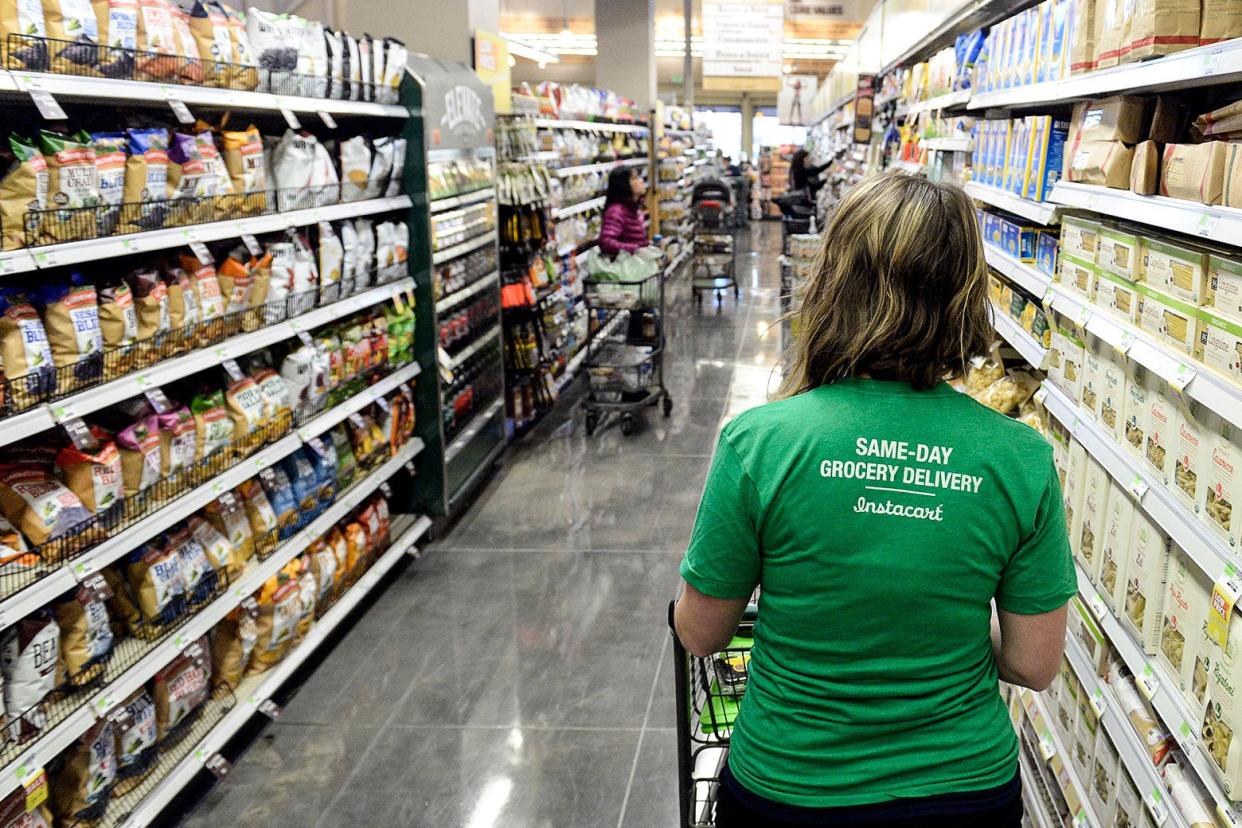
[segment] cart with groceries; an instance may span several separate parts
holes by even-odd
[[[691,211],[696,222],[692,241],[692,285],[696,306],[701,306],[704,292],[714,292],[718,304],[722,301],[724,291],[731,289],[735,300],[739,297],[739,288],[736,277],[736,247],[732,220],[734,205],[731,187],[719,179],[710,178],[695,182],[691,196]]]

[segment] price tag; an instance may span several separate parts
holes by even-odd
[[[1151,664],[1146,664],[1140,674],[1136,676],[1136,682],[1139,689],[1149,701],[1153,698],[1159,686]]]
[[[1051,760],[1056,754],[1056,747],[1049,730],[1046,727],[1039,737],[1039,745],[1040,751],[1045,761]]]
[[[1085,329],[1093,314],[1092,309],[1086,305],[1081,305],[1077,317],[1077,322],[1079,326]]]
[[[171,402],[160,388],[153,388],[145,392],[145,396],[149,402],[158,414],[164,414],[172,410],[173,406]],[[144,377],[141,379],[146,379],[149,385],[149,378]]]
[[[183,124],[194,124],[196,120],[189,110],[187,106],[183,101],[169,97],[168,103],[178,121]]]
[[[40,268],[50,268],[60,266],[60,261],[58,252],[54,250],[42,250],[34,253],[35,264]]]
[[[269,462],[268,458],[264,456],[260,456],[255,458],[255,463],[256,469],[260,471],[264,470],[267,466]]]
[[[386,399],[382,396],[380,396],[375,399],[375,403],[383,412],[388,413],[390,410],[390,405]]]
[[[1197,369],[1189,364],[1184,363],[1180,363],[1169,382],[1177,392],[1181,393],[1197,374]]]
[[[1093,591],[1087,595],[1087,601],[1093,614],[1099,619],[1106,617],[1108,613],[1107,607],[1101,596],[1096,592]]]
[[[22,91],[43,90],[45,87],[43,80],[40,76],[31,74],[19,74],[15,73],[14,78],[18,88]]]
[[[1236,806],[1228,805],[1218,802],[1216,805],[1216,812],[1220,817],[1224,824],[1230,828],[1242,828],[1242,814],[1240,814]]]
[[[174,637],[173,644],[176,649],[180,650],[184,648],[188,642],[184,634],[179,634]]]
[[[1210,76],[1216,74],[1221,52],[1219,49],[1210,51],[1202,56],[1201,74],[1204,76]]]
[[[302,129],[302,125],[292,110],[287,107],[282,106],[280,110],[290,129],[297,131]]]
[[[1114,349],[1122,356],[1127,355],[1137,338],[1133,332],[1127,331],[1123,331],[1117,341],[1113,345]]]
[[[1130,492],[1137,500],[1141,500],[1149,488],[1149,484],[1141,474],[1136,473],[1129,482],[1127,487]]]
[[[1105,697],[1101,688],[1097,686],[1089,698],[1090,704],[1098,719],[1103,716],[1106,705]]]
[[[1212,213],[1203,213],[1199,215],[1195,230],[1198,235],[1202,237],[1212,237],[1220,220],[1220,216]]]
[[[234,382],[238,382],[244,379],[245,377],[238,364],[235,359],[226,359],[221,362],[222,367]]]
[[[323,442],[317,437],[307,440],[307,445],[321,457],[325,455],[327,450]]]
[[[1152,788],[1145,799],[1145,803],[1153,818],[1157,825],[1163,824],[1168,814],[1163,791],[1158,788]]]
[[[264,715],[273,720],[278,719],[282,712],[281,707],[269,698],[264,700],[257,705],[257,710]]]
[[[1196,741],[1194,729],[1188,721],[1183,720],[1178,729],[1178,740],[1184,749],[1188,750],[1193,747]]]
[[[218,753],[214,753],[205,760],[203,767],[218,779],[222,779],[226,777],[230,770],[231,766],[227,759]]]
[[[1210,603],[1207,627],[1208,636],[1222,647],[1226,647],[1229,621],[1234,607],[1242,593],[1242,584],[1237,571],[1232,564],[1226,564],[1223,580],[1217,581],[1214,585]]]
[[[241,240],[251,255],[257,257],[262,256],[263,250],[256,237],[250,233],[241,233]]]
[[[57,423],[62,424],[69,420],[75,419],[78,415],[74,406],[66,401],[62,403],[54,404],[51,409],[53,416]]]
[[[47,120],[67,120],[67,115],[51,93],[46,91],[36,90],[29,93],[32,101],[43,118]]]
[[[95,704],[99,714],[101,715],[111,709],[114,705],[113,699],[109,696],[105,696],[98,699]]]
[[[366,429],[366,425],[360,414],[354,413],[349,416],[349,421],[356,427],[360,429]]]
[[[405,470],[412,475],[416,475],[416,469],[413,461],[407,461],[404,465]]]
[[[214,262],[206,245],[200,241],[191,241],[190,246],[191,250],[202,265],[213,265]]]
[[[0,275],[6,275],[17,272],[25,271],[34,267],[34,262],[28,251],[17,251],[9,255],[0,256]]]
[[[387,481],[380,482],[379,488],[384,498],[388,499],[392,497],[392,492],[391,487]]]
[[[333,130],[337,129],[338,125],[333,116],[328,112],[320,110],[317,115],[327,128]]]
[[[1049,393],[1048,388],[1042,385],[1035,393],[1033,398],[1037,405],[1044,405]]]
[[[313,346],[313,339],[310,334],[304,331],[298,331],[298,337],[305,346]]]

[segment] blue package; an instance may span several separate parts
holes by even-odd
[[[336,490],[337,457],[335,446],[330,439],[326,440],[318,438],[314,438],[308,442],[309,451],[306,452],[306,456],[313,466],[316,476],[319,493],[320,505],[325,507],[331,503],[335,496]]]
[[[261,471],[259,478],[271,506],[276,515],[280,530],[280,539],[285,539],[294,533],[300,521],[297,502],[294,498],[291,481],[283,468],[277,465]]]
[[[168,555],[154,543],[146,543],[132,550],[124,559],[126,570],[140,566],[146,570],[141,577],[133,577],[127,572],[126,582],[133,584],[148,576],[156,586],[152,594],[164,599],[152,618],[143,613],[143,620],[146,624],[163,626],[171,623],[186,611],[186,607],[180,559],[175,551]]]
[[[309,513],[316,511],[318,507],[318,478],[313,463],[307,458],[301,448],[281,460],[280,466],[288,477],[290,482],[294,498],[298,505],[298,509],[304,512]]]
[[[68,282],[54,282],[36,286],[29,297],[42,318],[46,319],[50,307],[60,305],[56,312],[65,315],[72,324],[75,335],[73,341],[60,343],[61,353],[53,355],[53,362],[59,361],[67,367],[71,365],[75,383],[96,381],[102,376],[102,357],[103,343],[95,288],[77,271],[71,273]]]
[[[1040,230],[1036,244],[1036,268],[1051,278],[1055,277],[1059,242],[1058,236],[1054,232],[1046,230]]]

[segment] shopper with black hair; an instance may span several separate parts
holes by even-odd
[[[646,192],[646,184],[636,169],[629,167],[617,167],[609,174],[605,208],[602,219],[599,246],[601,253],[614,258],[618,252],[632,253],[648,244],[647,226],[645,214],[642,208],[642,202]]]
[[[812,165],[807,150],[799,148],[792,156],[790,166],[790,192],[797,191],[805,191],[813,199],[824,183],[818,176],[827,169],[831,162],[826,162],[821,165]]]

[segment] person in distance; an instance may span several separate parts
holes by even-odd
[[[718,796],[717,827],[866,825],[870,828],[1017,828],[1023,816],[1017,742],[997,680],[1040,690],[1050,685],[1062,661],[1068,600],[1077,591],[1060,486],[1049,444],[1032,428],[994,412],[944,383],[992,342],[982,245],[970,199],[958,188],[890,172],[861,182],[837,206],[824,233],[819,258],[797,315],[800,328],[778,400],[740,414],[721,433],[681,571],[685,584],[675,609],[675,631],[689,652],[705,657],[726,648],[755,589],[761,590],[748,679]]]
[[[601,253],[613,258],[620,252],[634,252],[648,245],[646,219],[642,205],[646,190],[646,183],[634,167],[616,167],[609,173],[605,206],[602,218],[600,236],[598,244]]]
[[[789,192],[801,191],[806,193],[814,202],[817,193],[824,183],[820,176],[830,165],[830,161],[820,165],[813,165],[807,149],[799,149],[794,152],[790,162],[789,185]]]

